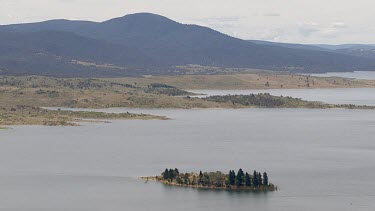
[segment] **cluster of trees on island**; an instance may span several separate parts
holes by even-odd
[[[204,172],[200,171],[199,173],[180,173],[178,169],[175,169],[167,169],[157,178],[158,180],[168,184],[185,186],[206,187],[210,188],[231,189],[236,188],[241,189],[264,190],[276,190],[276,186],[275,186],[269,182],[268,174],[266,172],[262,173],[255,171],[251,174],[245,172],[241,169],[238,170],[237,174],[232,169],[227,175],[219,171],[215,172]]]

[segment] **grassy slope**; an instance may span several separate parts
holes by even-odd
[[[142,86],[137,84],[136,88],[128,86],[134,86],[134,83],[113,83],[112,81],[101,79],[60,79],[40,77],[19,77],[15,78],[7,78],[0,80],[0,100],[0,106],[5,104],[9,106],[24,105],[52,107],[96,108],[119,107],[154,108],[192,108],[199,107],[203,108],[218,107],[223,107],[219,104],[198,99],[178,97],[174,97],[166,95],[149,93],[145,92],[148,86]]]
[[[149,108],[192,108],[199,107],[203,108],[224,107],[218,103],[205,101],[201,99],[197,99],[178,97],[174,97],[166,95],[149,93],[149,87],[135,87],[129,84],[121,84],[99,79],[61,79],[42,77],[4,77],[0,79],[0,125],[75,125],[73,122],[83,118],[96,119],[167,119],[164,117],[149,115],[125,114],[110,114],[94,112],[75,112],[51,111],[39,108],[42,107],[57,107],[90,108],[126,107]]]
[[[40,77],[6,77],[0,79],[0,125],[76,125],[71,122],[81,121],[82,118],[97,119],[166,119],[164,117],[149,115],[140,115],[127,113],[123,114],[111,114],[94,112],[51,111],[39,108],[45,106],[96,108],[109,107],[118,104],[120,105],[126,94],[131,94],[127,90],[128,88],[120,86],[119,89],[109,86],[109,82],[93,81],[86,79],[59,79]]]
[[[196,75],[174,76],[160,76],[141,78],[130,78],[110,79],[124,83],[137,83],[141,85],[156,82],[172,85],[182,89],[214,89],[223,90],[246,89],[281,89],[279,88],[290,89],[317,88],[352,88],[375,87],[375,81],[349,79],[334,77],[330,78],[310,77],[298,75],[266,73],[251,73],[247,74],[216,75]],[[269,86],[265,86],[267,82],[269,82]]]

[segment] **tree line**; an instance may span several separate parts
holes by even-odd
[[[251,187],[249,186],[257,187],[261,185],[268,186],[269,184],[268,175],[265,171],[263,174],[263,175],[259,172],[254,171],[252,175],[251,176],[248,172],[244,173],[242,169],[239,169],[237,175],[234,170],[231,170],[228,175],[228,179],[229,185],[244,186]]]
[[[231,188],[237,187],[257,189],[257,188],[266,189],[273,189],[276,187],[269,182],[268,174],[265,172],[263,173],[255,171],[251,174],[247,172],[245,172],[240,168],[237,172],[237,174],[234,170],[230,170],[228,174],[225,174],[219,171],[215,172],[204,172],[200,171],[199,173],[180,173],[177,168],[174,169],[166,169],[158,179],[168,183],[181,185],[192,186]]]

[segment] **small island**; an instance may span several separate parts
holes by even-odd
[[[166,169],[160,176],[146,177],[142,177],[140,178],[147,181],[150,180],[154,180],[163,184],[176,186],[209,189],[234,190],[259,191],[275,191],[279,188],[273,184],[269,182],[269,178],[267,173],[265,171],[262,175],[260,172],[255,171],[251,174],[245,172],[241,169],[238,170],[237,174],[232,169],[227,175],[219,171],[215,172],[204,172],[203,174],[201,170],[199,173],[191,172],[193,173],[180,173],[176,167],[175,169]]]

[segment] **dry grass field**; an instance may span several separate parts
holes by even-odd
[[[195,75],[173,76],[160,76],[137,78],[129,78],[109,79],[116,81],[126,83],[136,83],[140,85],[144,85],[155,82],[168,84],[183,89],[191,90],[198,89],[212,89],[223,90],[246,89],[284,89],[329,88],[354,88],[375,87],[375,81],[369,80],[359,80],[335,77],[327,78],[315,77],[291,74],[278,74],[267,72],[262,73],[235,74],[227,75]]]

